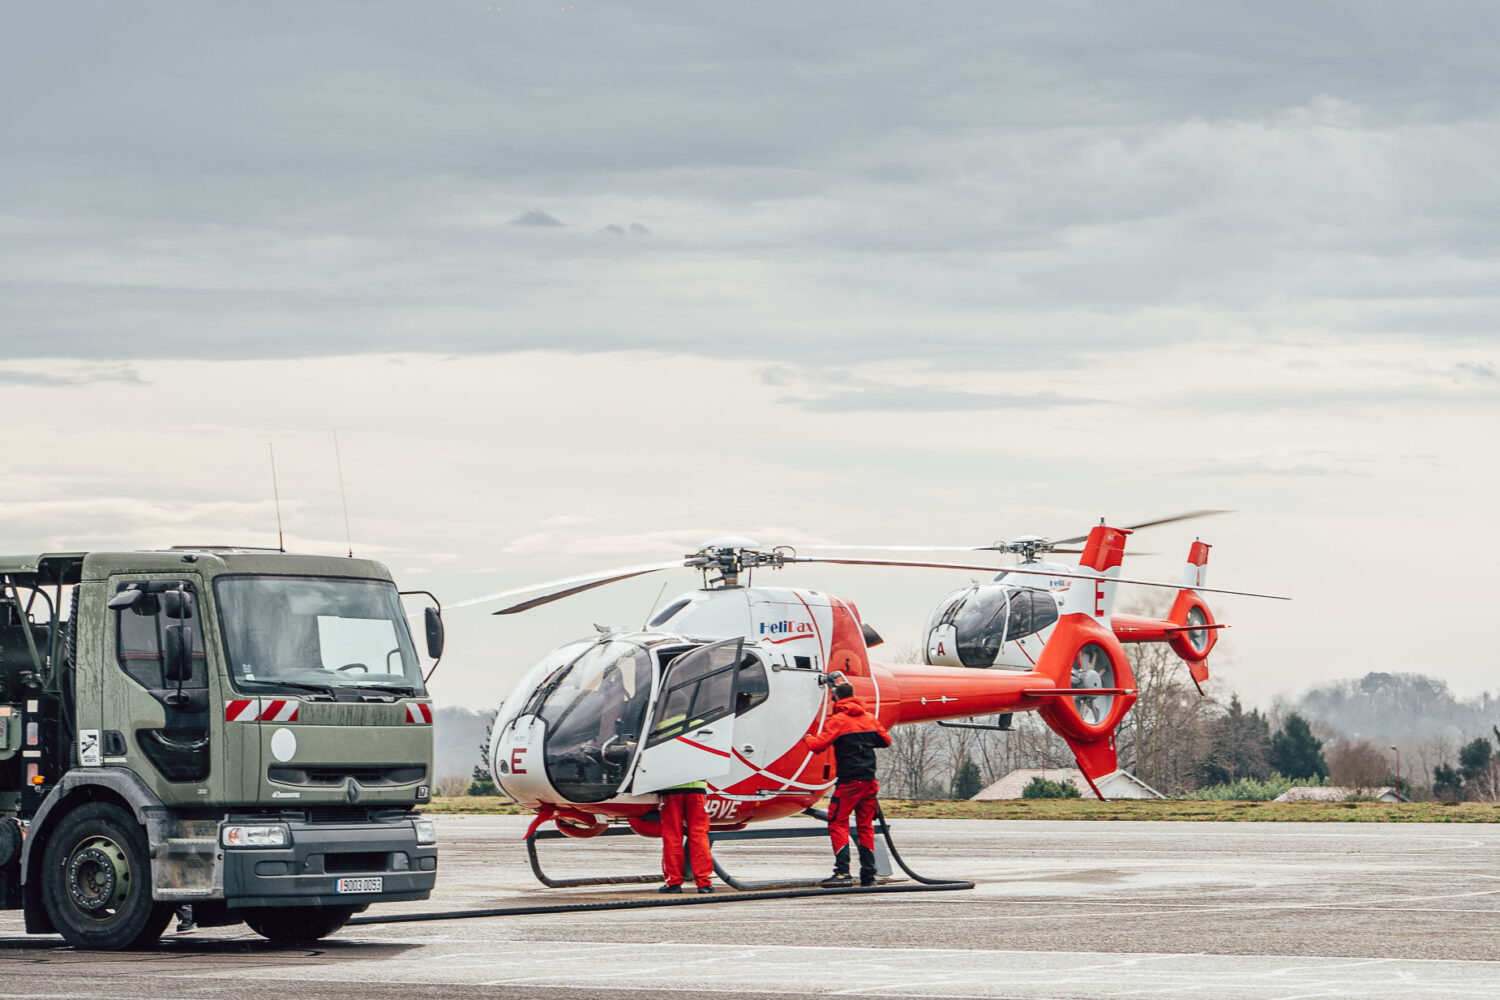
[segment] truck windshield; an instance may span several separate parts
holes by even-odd
[[[407,628],[397,589],[388,581],[302,577],[240,576],[217,578],[214,587],[230,672],[236,687],[255,693],[281,691],[285,693],[365,688],[395,694],[424,692],[420,665]]]

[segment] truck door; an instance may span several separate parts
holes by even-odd
[[[210,742],[211,703],[200,586],[198,579],[153,580],[116,578],[108,606],[116,615],[114,656],[118,670],[105,675],[103,725],[94,748],[82,746],[85,734],[80,733],[80,760],[85,766],[136,755],[127,749],[132,743],[160,780],[154,783],[165,801],[195,799],[194,791],[180,786],[198,786],[211,775]]]
[[[663,671],[647,722],[645,748],[638,754],[630,788],[631,794],[643,794],[694,781],[725,777],[731,771],[735,716],[734,709],[738,686],[738,667],[743,655],[743,637],[699,647],[672,660]]]

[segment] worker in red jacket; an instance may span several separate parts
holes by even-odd
[[[803,735],[802,743],[815,753],[833,746],[837,780],[828,810],[828,824],[835,860],[833,875],[819,883],[825,887],[843,887],[855,884],[850,872],[849,841],[849,819],[852,813],[856,820],[861,886],[875,885],[874,820],[877,810],[876,750],[891,745],[890,734],[855,695],[851,684],[841,681],[835,684],[833,709],[820,733]]]

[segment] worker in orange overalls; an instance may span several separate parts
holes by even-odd
[[[849,819],[852,814],[856,820],[861,886],[875,885],[874,819],[878,808],[875,750],[891,745],[890,735],[878,720],[854,694],[854,688],[844,680],[835,684],[833,710],[819,733],[803,735],[802,743],[815,753],[833,746],[837,780],[828,810],[828,822],[835,862],[832,876],[818,883],[824,887],[843,887],[855,884],[850,872],[849,839]]]
[[[713,869],[709,838],[710,820],[706,809],[707,781],[697,780],[660,790],[658,807],[662,840],[662,857],[663,885],[658,892],[673,894],[682,892],[684,849],[684,837],[687,841],[687,851],[698,893],[707,894],[714,891],[711,881]],[[685,723],[686,715],[680,713],[660,721],[654,731],[658,736],[672,731]]]

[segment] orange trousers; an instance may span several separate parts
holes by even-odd
[[[713,867],[708,836],[710,823],[705,807],[706,795],[702,792],[661,794],[659,809],[663,847],[662,868],[665,884],[678,886],[683,882],[684,840],[686,836],[695,884],[701,887],[710,884]]]

